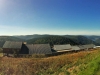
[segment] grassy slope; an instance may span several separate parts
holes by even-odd
[[[91,55],[88,58],[90,58],[90,61],[89,60],[87,60],[88,63],[84,64],[86,66],[85,69],[82,69],[82,71],[79,72],[78,75],[95,75],[99,73],[100,74],[99,71],[100,70],[100,54],[98,54],[94,56]],[[93,57],[91,58],[91,57]],[[100,52],[100,51],[99,51]],[[92,60],[91,60],[92,59]],[[84,66],[83,66],[84,67]]]
[[[2,58],[1,56],[0,61],[1,59],[0,64],[0,75],[14,75],[12,74],[17,75],[94,75],[92,74],[96,75],[100,74],[100,66],[98,66],[100,63],[100,52],[99,50],[96,50],[92,51],[85,51],[76,53],[68,54],[61,55],[52,57],[44,58],[40,58],[42,59],[38,58],[39,59],[34,58],[10,58],[4,57]]]

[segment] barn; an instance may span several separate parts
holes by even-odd
[[[49,44],[28,44],[26,45],[29,51],[29,54],[52,54],[51,48]]]
[[[71,49],[72,49],[70,44],[65,44],[67,45],[54,45],[54,48],[53,49],[57,52],[62,52],[71,51]]]
[[[15,52],[19,53],[19,51],[20,51],[22,46],[22,42],[16,42],[10,41],[6,41],[3,46],[3,55],[6,56],[4,55],[9,56],[10,54],[17,53]]]

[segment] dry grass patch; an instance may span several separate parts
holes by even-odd
[[[0,75],[71,75],[76,73],[77,75],[77,73],[81,68],[79,67],[83,66],[83,68],[86,63],[84,62],[87,61],[88,59],[88,61],[92,60],[92,58],[88,58],[86,57],[91,57],[91,55],[94,55],[98,53],[98,50],[93,50],[95,51],[84,51],[76,53],[68,54],[67,54],[56,56],[45,58],[12,58],[4,57],[0,58]],[[81,64],[83,65],[80,65]]]

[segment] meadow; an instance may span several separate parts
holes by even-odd
[[[75,53],[68,54],[64,54],[62,55],[42,58],[18,58],[6,57],[2,57],[2,54],[0,54],[0,75],[100,75],[100,49],[94,49],[96,50],[87,51],[83,51]]]

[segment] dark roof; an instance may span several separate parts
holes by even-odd
[[[49,44],[30,44],[28,45],[27,43],[26,47],[27,46],[29,50],[29,54],[52,54],[52,52]]]
[[[33,48],[33,44],[26,44],[27,49],[28,47],[29,53],[29,54],[33,54],[34,52]]]
[[[54,45],[54,50],[66,50],[71,49],[71,45],[69,44],[65,44],[67,45]]]
[[[6,41],[3,46],[3,48],[12,48],[17,49],[15,48],[20,49],[22,45],[22,42],[18,42],[10,41]]]

